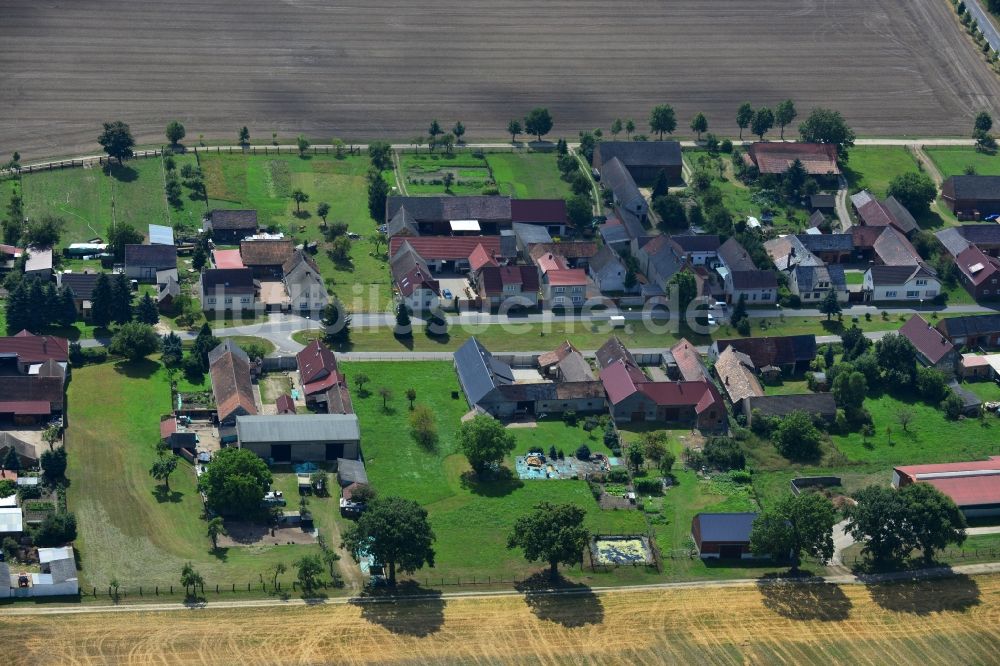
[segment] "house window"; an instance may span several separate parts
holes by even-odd
[[[227,306],[228,305],[232,304],[232,297],[225,297],[224,302]]]
[[[554,292],[557,293],[564,293],[565,291],[565,287],[554,287]]]
[[[207,299],[207,303],[211,305],[214,305],[216,302],[216,298],[212,297],[210,297]]]
[[[817,291],[815,292],[813,292],[812,297],[815,299],[819,299],[820,297],[821,292]]]
[[[307,310],[308,308],[308,302],[306,301],[304,301],[300,303],[300,309],[303,310]]]
[[[895,298],[897,295],[897,291],[893,290],[890,290],[885,293],[886,298]]]
[[[916,280],[916,285],[919,286],[924,286],[927,284],[927,280],[923,279],[920,279]]]
[[[906,298],[918,298],[919,296],[919,291],[907,291],[906,294]]]
[[[755,301],[757,300],[757,294],[755,291],[752,295],[752,300]]]
[[[997,280],[998,279],[994,278],[992,279],[991,280],[991,284],[995,285],[997,284]]]
[[[240,302],[244,304],[246,304],[250,303],[250,298],[248,297],[241,297]]]

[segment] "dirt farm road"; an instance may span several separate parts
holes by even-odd
[[[553,139],[632,117],[644,132],[649,111],[657,103],[673,103],[682,129],[697,112],[705,112],[715,134],[735,136],[735,110],[742,101],[772,106],[784,98],[795,99],[801,118],[818,105],[838,108],[857,132],[866,136],[967,135],[976,111],[1000,112],[1000,80],[986,66],[944,0],[911,0],[901,12],[898,0],[727,0],[711,3],[700,0],[621,0],[612,9],[603,0],[558,0],[534,5],[502,0],[404,2],[397,0],[352,5],[316,0],[182,0],[170,4],[113,0],[40,3],[34,0],[3,0],[0,27],[0,153],[18,150],[28,160],[94,150],[100,123],[119,118],[131,124],[139,144],[160,144],[165,123],[176,118],[186,125],[190,143],[201,133],[209,139],[234,139],[238,128],[246,124],[257,141],[276,132],[286,140],[302,132],[317,142],[382,138],[404,140],[423,132],[435,116],[446,126],[462,119],[470,140],[502,139],[508,121],[536,106],[548,106],[555,120]]]
[[[429,597],[402,602],[361,604],[347,600],[320,605],[290,604],[282,608],[214,605],[178,613],[148,607],[89,613],[0,614],[0,631],[8,644],[7,664],[53,663],[344,664],[456,664],[705,663],[716,664],[827,663],[877,664],[892,663],[994,664],[1000,642],[1000,576],[960,574],[954,577],[881,585],[843,585],[817,581],[805,585],[774,581],[586,592],[570,595],[520,594]]]

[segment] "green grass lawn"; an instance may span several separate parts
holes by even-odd
[[[865,443],[860,433],[832,436],[833,443],[851,462],[876,463],[883,465],[937,463],[983,459],[999,452],[998,433],[1000,422],[996,418],[948,420],[938,407],[914,401],[906,401],[887,395],[867,399],[864,405],[872,415],[875,434]],[[901,410],[910,410],[913,415],[913,421],[905,432],[897,419]]]
[[[967,167],[973,167],[978,175],[1000,175],[1000,155],[992,155],[976,152],[972,146],[927,146],[925,150],[937,167],[944,178],[955,175],[961,175],[965,173]]]
[[[971,382],[967,381],[962,383],[963,388],[967,389],[975,394],[985,401],[1000,401],[1000,387],[996,382],[990,381],[979,381]]]
[[[515,519],[540,501],[577,504],[587,509],[587,527],[596,532],[645,533],[646,525],[639,511],[600,511],[584,481],[502,481],[481,483],[469,476],[466,458],[456,453],[455,436],[462,416],[468,409],[450,362],[401,362],[397,363],[343,363],[363,432],[363,448],[369,477],[377,492],[412,498],[426,507],[437,536],[435,569],[418,572],[417,577],[453,579],[490,576],[521,577],[541,568],[524,561],[519,552],[506,550],[505,539]],[[585,442],[595,450],[602,449],[598,439],[590,439],[584,429],[549,420],[536,429],[510,429],[519,442],[515,454],[534,446],[570,449],[576,442]],[[408,433],[406,388],[416,389],[416,403],[430,407],[435,414],[439,435],[438,445],[429,451],[416,444]],[[353,379],[361,370],[370,377],[369,397],[360,397]],[[385,411],[377,391],[380,386],[392,387],[394,394]],[[456,400],[451,397],[452,390],[460,393]],[[568,575],[581,576],[577,569]]]
[[[846,284],[850,286],[855,285],[862,285],[864,281],[864,273],[860,271],[854,270],[845,271],[845,278]]]
[[[377,311],[387,308],[391,294],[390,281],[384,245],[377,256],[368,238],[377,226],[368,214],[365,175],[369,165],[367,157],[338,157],[331,155],[315,155],[303,157],[294,154],[262,155],[202,155],[201,160],[211,208],[252,208],[257,210],[261,225],[276,227],[291,235],[296,243],[316,241],[321,245],[315,259],[330,291],[337,294],[348,308],[357,311]],[[320,201],[330,204],[329,223],[343,222],[362,238],[352,242],[351,262],[341,262],[333,259],[321,232],[321,219],[314,213]],[[310,197],[298,214],[290,193],[299,188]]]
[[[411,195],[438,194],[469,195],[483,194],[484,189],[494,186],[489,166],[484,158],[474,156],[471,152],[459,150],[450,154],[441,152],[405,153],[400,154],[399,159],[406,191]],[[455,179],[450,188],[446,189],[443,180],[446,173],[451,173]]]
[[[888,147],[878,146],[853,147],[849,153],[849,158],[844,173],[847,179],[850,193],[865,189],[869,190],[879,198],[885,197],[890,183],[895,177],[904,173],[918,171],[918,162],[905,147],[897,146]]]
[[[115,165],[108,172],[99,168],[74,168],[29,174],[21,178],[27,216],[34,217],[49,214],[63,218],[67,223],[61,238],[60,247],[98,237],[104,237],[112,222],[132,224],[139,232],[145,234],[149,224],[169,224],[170,220],[163,188],[163,174],[161,161],[157,159],[142,159],[132,161],[123,166]]]
[[[563,199],[573,196],[569,184],[563,180],[557,166],[555,153],[520,152],[518,153],[487,153],[486,157],[500,192],[520,199],[531,198],[554,199]]]
[[[202,517],[202,503],[196,491],[194,469],[182,459],[170,481],[171,493],[158,492],[158,484],[147,473],[156,456],[159,417],[170,409],[166,371],[155,361],[149,360],[133,364],[111,363],[74,369],[68,392],[69,422],[66,443],[69,454],[68,478],[72,479],[68,494],[69,508],[77,514],[79,534],[76,544],[80,554],[84,585],[106,586],[113,576],[126,586],[177,585],[182,565],[191,560],[209,585],[257,583],[261,573],[278,560],[289,565],[301,555],[318,550],[316,546],[268,546],[224,549],[213,555]],[[291,572],[282,578],[289,584],[295,573]]]

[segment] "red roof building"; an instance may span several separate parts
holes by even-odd
[[[217,249],[212,251],[213,262],[216,268],[221,269],[240,269],[245,268],[240,250],[223,250]]]
[[[492,255],[486,250],[482,244],[478,244],[468,258],[471,271],[477,271],[487,266],[498,266],[498,263]]]
[[[1000,515],[1000,456],[994,456],[984,461],[906,466],[896,467],[893,471],[893,486],[898,489],[917,482],[929,483],[953,500],[968,518]]]
[[[588,283],[588,279],[586,271],[582,269],[558,269],[549,271],[544,274],[544,278],[547,283],[552,286],[580,286],[585,287]]]
[[[19,364],[24,365],[40,364],[50,360],[62,363],[68,362],[68,340],[64,338],[35,335],[23,330],[14,336],[0,337],[0,357],[16,357]]]
[[[332,351],[316,339],[296,356],[303,392],[307,405],[324,405],[328,413],[353,414],[353,408],[347,389],[346,378],[339,370],[336,359]]]
[[[287,394],[283,394],[276,399],[276,410],[279,415],[292,415],[296,414],[296,409],[293,398]]]
[[[954,345],[950,342],[935,328],[918,314],[912,317],[900,329],[900,334],[909,340],[917,351],[918,359],[926,365],[953,372],[959,359]]]
[[[405,241],[427,262],[438,261],[452,261],[467,260],[479,244],[493,257],[501,255],[500,236],[422,236],[420,237],[395,237],[390,240],[390,256],[394,257]]]
[[[565,199],[512,199],[510,203],[511,209],[511,219],[512,223],[536,224],[563,227],[567,224],[567,215]]]
[[[837,161],[837,147],[831,144],[772,142],[764,143],[758,142],[750,145],[745,154],[745,159],[763,174],[784,174],[797,159],[801,162],[808,174],[816,176],[837,175],[841,173]]]

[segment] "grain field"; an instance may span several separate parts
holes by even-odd
[[[608,126],[615,117],[634,118],[643,132],[651,105],[668,101],[676,107],[683,134],[693,113],[706,112],[713,131],[733,134],[735,108],[744,100],[770,105],[791,96],[803,113],[818,104],[839,108],[859,132],[868,135],[966,135],[975,111],[997,107],[1000,85],[959,29],[946,0],[669,0],[553,0],[543,3],[520,0],[425,0],[197,0],[0,0],[0,157],[16,149],[29,159],[93,151],[100,122],[118,117],[130,123],[141,142],[163,142],[162,129],[171,118],[185,122],[189,141],[200,135],[234,142],[238,127],[248,124],[255,140],[269,141],[273,131],[286,139],[302,132],[324,143],[335,135],[355,140],[382,137],[405,140],[421,133],[435,116],[449,127],[458,118],[467,124],[467,141],[503,138],[507,121],[536,105],[549,106],[557,122],[553,135],[573,136],[577,130]]]
[[[176,663],[221,664],[357,664],[632,663],[792,664],[995,663],[1000,645],[1000,576],[988,576],[876,587],[816,585],[785,589],[751,586],[706,588],[525,599],[521,597],[449,599],[397,604],[241,609],[13,617],[0,615],[0,629],[15,664]]]

